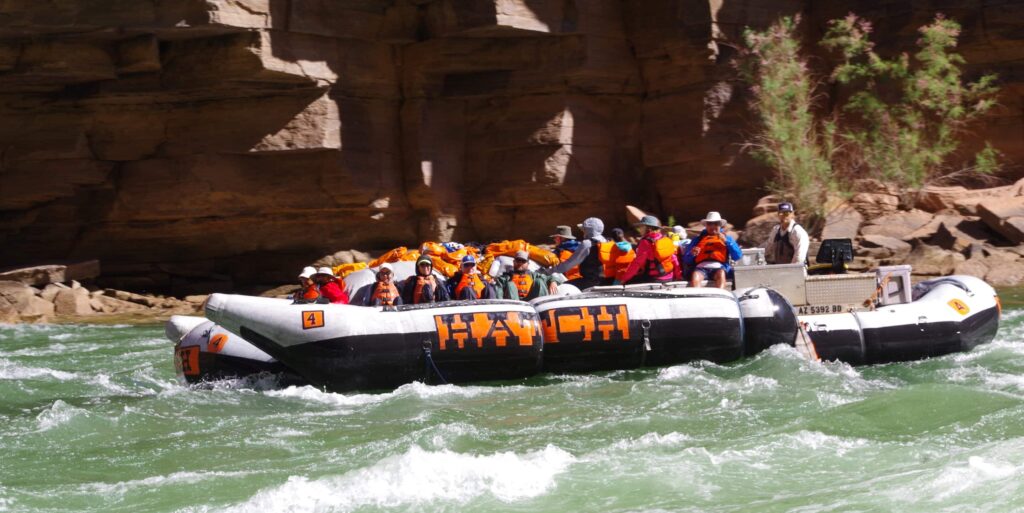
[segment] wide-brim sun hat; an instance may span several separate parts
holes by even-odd
[[[644,215],[634,226],[646,226],[654,228],[661,228],[661,223],[656,217],[648,215]]]
[[[306,278],[306,279],[310,278],[317,273],[317,269],[311,266],[306,266],[298,276],[300,278]]]
[[[709,223],[716,223],[723,226],[726,224],[726,220],[722,218],[719,212],[715,211],[709,211],[705,218],[701,222],[706,224]]]
[[[326,275],[331,277],[335,277],[334,276],[333,270],[329,267],[324,266],[326,267],[321,267],[317,269],[315,274],[320,275]]]
[[[551,238],[558,237],[566,239],[575,240],[576,238],[572,233],[571,227],[567,225],[560,225],[556,227],[555,234],[550,235]]]
[[[385,270],[393,274],[393,270],[392,266],[388,263],[382,263],[378,268],[377,272],[378,274]]]

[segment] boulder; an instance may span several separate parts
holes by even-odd
[[[908,211],[900,211],[872,220],[860,230],[863,235],[882,235],[901,239],[927,224],[934,218],[932,214],[919,210],[912,210]]]
[[[849,204],[859,212],[866,218],[871,219],[896,212],[899,205],[899,197],[893,194],[881,193],[869,193],[865,192],[856,194],[849,200]]]
[[[28,307],[32,298],[36,296],[33,288],[19,281],[4,280],[0,282],[0,301],[12,306],[19,313]]]
[[[997,287],[1012,287],[1024,285],[1024,262],[1018,261],[1014,262],[1006,263],[991,267],[989,271],[983,279],[991,285]]]
[[[828,239],[843,238],[854,239],[857,235],[864,217],[854,208],[848,204],[843,204],[834,209],[826,215],[825,224],[821,236],[822,240]]]
[[[912,250],[912,245],[902,240],[896,238],[883,235],[865,235],[860,242],[860,247],[870,249],[881,249],[887,251],[887,255],[879,258],[892,258],[896,260],[905,260]]]
[[[65,289],[58,291],[54,299],[53,303],[56,315],[69,316],[79,316],[92,314],[94,311],[90,301],[90,296],[87,290],[83,288]]]
[[[41,298],[48,301],[53,302],[58,292],[69,289],[68,286],[61,283],[53,283],[46,285],[40,294]]]
[[[742,233],[737,242],[744,247],[764,247],[767,238],[774,227],[779,224],[779,217],[774,213],[766,213],[748,220]]]
[[[987,199],[978,203],[978,213],[982,220],[991,228],[1015,244],[1024,244],[1024,196],[1014,196],[1016,197],[994,198]]]
[[[146,306],[136,303],[119,299],[105,295],[97,295],[91,297],[90,304],[94,310],[106,313],[126,313],[139,312],[147,310]]]
[[[16,269],[0,273],[0,280],[5,281],[16,281],[27,285],[36,286],[42,286],[52,283],[61,283],[65,281],[65,273],[66,267],[62,265],[42,265],[38,266]]]
[[[29,300],[27,305],[19,313],[21,320],[28,322],[48,322],[53,318],[55,311],[54,304],[33,295]]]
[[[971,258],[955,266],[953,273],[959,275],[967,275],[976,277],[984,280],[990,270],[990,266],[986,262],[984,258]]]
[[[966,260],[962,254],[946,250],[926,244],[918,244],[911,252],[905,263],[913,266],[913,273],[918,275],[933,276],[943,276],[951,274],[956,267],[958,265]]]
[[[753,209],[752,214],[755,218],[767,214],[773,214],[777,212],[779,203],[781,202],[781,198],[775,195],[768,195],[759,199]]]

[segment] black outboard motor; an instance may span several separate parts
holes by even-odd
[[[778,292],[768,288],[759,287],[746,290],[736,298],[740,306],[744,331],[744,356],[754,355],[775,344],[795,345],[798,326],[796,311],[790,302]]]
[[[851,239],[827,239],[823,241],[815,258],[816,264],[808,266],[808,275],[845,274],[847,270],[847,264],[853,260],[853,248]]]

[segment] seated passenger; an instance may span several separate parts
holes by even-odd
[[[340,278],[335,276],[331,268],[326,266],[318,269],[313,279],[318,283],[320,294],[327,299],[332,304],[348,304],[350,300],[346,291],[344,281]]]
[[[604,224],[599,218],[591,217],[586,219],[577,226],[584,232],[584,239],[576,244],[576,249],[566,258],[561,258],[565,253],[560,253],[559,257],[562,262],[553,268],[552,272],[566,275],[570,283],[582,290],[595,286],[600,285],[603,273],[603,268],[598,249],[599,245],[606,242],[603,234]],[[579,277],[574,278],[570,276],[574,271]],[[561,226],[559,230],[569,227]]]
[[[534,272],[529,270],[529,255],[527,251],[520,250],[515,253],[513,263],[513,269],[498,277],[495,281],[496,297],[503,299],[509,299],[527,301],[538,297],[557,293],[558,282],[554,276]]]
[[[467,255],[462,259],[460,270],[456,272],[448,282],[451,289],[449,294],[453,299],[458,300],[492,299],[495,295],[492,286],[484,280],[478,269],[476,260],[473,255]]]
[[[554,241],[555,245],[554,252],[559,259],[561,263],[566,263],[579,247],[580,243],[572,233],[571,227],[567,225],[560,225],[556,227],[556,233],[550,236]],[[578,263],[559,271],[570,281],[582,278]]]
[[[301,289],[292,295],[293,304],[326,304],[330,301],[321,295],[320,286],[312,279],[317,272],[316,268],[310,266],[306,266],[298,277]]]
[[[700,287],[702,280],[706,279],[719,288],[726,288],[727,275],[731,273],[730,260],[738,260],[742,258],[742,251],[736,242],[729,236],[723,233],[722,229],[726,223],[717,212],[711,210],[702,221],[705,225],[705,229],[686,247],[685,254],[688,264],[693,265],[690,281],[690,287]]]
[[[612,233],[612,240],[599,245],[600,260],[603,266],[603,275],[601,285],[621,284],[621,279],[627,269],[636,256],[632,245],[626,240],[624,232],[621,228],[613,228]]]
[[[664,282],[679,280],[681,272],[676,253],[676,247],[670,238],[664,236],[660,231],[660,221],[652,216],[644,216],[635,226],[638,233],[641,237],[636,249],[636,256],[622,275],[621,282],[625,284],[633,283]]]
[[[396,287],[392,280],[393,276],[393,270],[390,264],[384,263],[380,265],[376,274],[376,280],[371,289],[364,302],[365,306],[377,306],[392,307],[402,304],[402,300]]]
[[[795,220],[794,206],[788,202],[778,204],[778,214],[780,223],[773,228],[765,243],[765,259],[768,264],[777,264],[806,263],[809,245],[809,238],[807,233]]]
[[[401,294],[402,299],[405,304],[416,304],[448,301],[449,297],[447,289],[433,273],[433,261],[428,255],[422,255],[416,262],[416,275],[406,279],[402,287]]]

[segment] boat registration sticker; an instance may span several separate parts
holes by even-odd
[[[970,309],[962,300],[953,298],[948,303],[955,311],[961,315],[967,315],[970,311]]]
[[[192,346],[188,347],[181,347],[176,349],[174,361],[176,370],[180,373],[187,376],[195,376],[199,375],[199,356],[200,348],[197,346]]]
[[[222,350],[228,339],[228,335],[221,333],[217,334],[210,338],[207,345],[207,352],[218,353]]]
[[[324,311],[302,311],[302,325],[304,330],[307,329],[320,328],[324,326]]]

